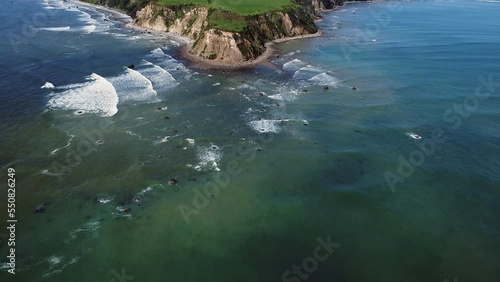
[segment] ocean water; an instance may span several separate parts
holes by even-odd
[[[0,51],[1,182],[6,183],[8,167],[15,168],[17,181],[16,276],[6,273],[7,229],[0,229],[0,276],[3,281],[316,281],[500,281],[500,189],[500,50],[499,1],[395,1],[351,4],[323,14],[321,37],[278,44],[280,52],[271,59],[277,67],[263,67],[241,72],[203,71],[195,69],[176,55],[179,44],[167,37],[130,30],[105,12],[55,0],[28,0],[7,2],[0,11]],[[0,219],[3,227],[7,217],[7,201],[1,196]],[[321,241],[333,243],[328,254]],[[33,213],[40,204],[46,208],[44,213]],[[0,191],[5,196],[8,188],[2,185]],[[179,183],[170,186],[172,177]]]

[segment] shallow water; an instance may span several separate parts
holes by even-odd
[[[253,71],[230,73],[197,71],[175,56],[178,44],[170,40],[122,28],[119,22],[103,20],[109,15],[58,1],[30,1],[10,3],[0,11],[3,35],[19,34],[23,40],[19,45],[0,40],[1,130],[1,164],[5,181],[7,166],[16,168],[17,192],[17,276],[2,272],[0,276],[16,281],[113,281],[123,270],[137,281],[279,281],[285,272],[312,256],[320,238],[341,244],[302,281],[446,281],[498,281],[500,248],[498,218],[500,153],[498,121],[500,101],[495,86],[490,97],[473,100],[475,90],[488,75],[498,86],[500,78],[498,3],[471,1],[382,2],[350,4],[327,14],[318,25],[326,32],[322,37],[279,44],[282,53],[272,59],[277,68],[259,67]],[[402,159],[419,163],[409,175],[397,172]],[[432,132],[441,128],[445,142],[435,144]],[[452,113],[455,104],[467,103],[463,115]],[[45,214],[32,211],[43,202],[48,203]],[[385,176],[389,174],[401,180],[390,187]],[[34,20],[34,14],[45,10],[47,20]],[[0,245],[1,258],[7,255],[7,245]],[[26,27],[19,15],[25,15],[29,23]],[[179,181],[177,185],[167,184],[172,177]],[[41,88],[49,81],[55,88]],[[5,223],[6,215],[2,211],[0,220]],[[22,35],[23,28],[33,32]],[[134,71],[125,68],[134,63]]]

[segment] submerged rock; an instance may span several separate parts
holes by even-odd
[[[49,203],[45,202],[41,204],[35,208],[34,212],[37,213],[44,213],[46,210],[46,206],[47,208],[48,204]]]
[[[135,67],[135,65],[133,64],[131,64],[127,66],[127,68],[132,69],[136,68]]]
[[[179,182],[174,178],[171,178],[168,183],[170,184],[168,185],[175,185]]]

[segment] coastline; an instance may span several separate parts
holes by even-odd
[[[189,52],[190,47],[191,43],[186,44],[180,47],[179,52],[180,56],[187,59],[191,64],[197,68],[201,69],[214,70],[234,70],[247,69],[255,67],[259,65],[268,66],[274,67],[274,64],[268,60],[277,50],[277,49],[273,47],[274,45],[294,40],[310,38],[322,36],[323,32],[319,29],[317,33],[297,36],[291,37],[286,37],[273,40],[265,43],[266,50],[254,60],[245,61],[236,65],[237,64],[231,64],[219,62],[202,58],[195,55]]]
[[[69,0],[71,3],[89,8],[93,8],[97,10],[111,15],[111,20],[122,22],[124,27],[145,33],[151,33],[156,35],[168,37],[181,44],[177,52],[179,56],[188,61],[190,65],[194,66],[196,68],[210,70],[236,70],[253,68],[259,65],[274,67],[274,65],[268,60],[277,50],[273,45],[295,40],[304,39],[322,36],[324,31],[319,30],[313,34],[308,34],[291,37],[286,37],[273,40],[265,43],[266,51],[253,60],[245,61],[238,64],[231,64],[205,59],[197,56],[189,52],[190,47],[194,40],[174,33],[154,30],[142,27],[136,24],[133,19],[122,10],[110,7],[84,2],[77,0]]]

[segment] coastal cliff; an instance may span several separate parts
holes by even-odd
[[[222,64],[235,65],[254,60],[266,51],[266,42],[282,38],[309,35],[319,32],[314,23],[319,11],[331,9],[343,4],[343,0],[298,0],[278,10],[268,11],[251,15],[241,15],[237,13],[198,4],[186,4],[168,5],[146,0],[87,0],[88,2],[115,7],[125,10],[133,17],[136,24],[142,27],[158,31],[169,32],[189,38],[193,41],[185,48],[191,58],[197,58],[209,62]]]

